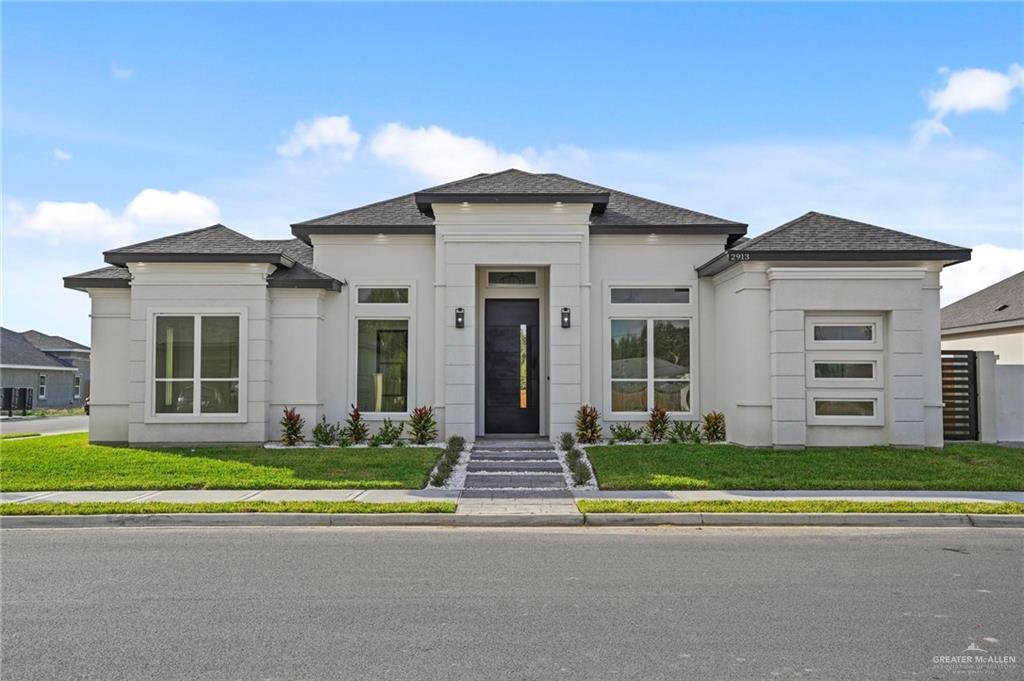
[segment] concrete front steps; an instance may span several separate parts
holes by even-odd
[[[563,468],[553,447],[548,441],[478,441],[471,452],[464,485],[464,496],[487,496],[495,498],[507,498],[536,496],[543,497],[570,496],[563,473]]]

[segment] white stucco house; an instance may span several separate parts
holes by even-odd
[[[404,419],[415,406],[433,406],[443,435],[533,434],[551,437],[574,429],[574,415],[583,402],[598,407],[604,426],[624,421],[640,423],[654,405],[685,421],[712,410],[725,412],[729,440],[742,445],[786,447],[881,444],[942,447],[939,274],[943,267],[970,259],[970,250],[814,211],[750,240],[747,225],[556,175],[510,170],[473,177],[292,225],[292,240],[255,240],[219,225],[106,251],[107,267],[65,278],[65,285],[89,293],[92,305],[92,441],[133,443],[254,442],[278,438],[281,409],[296,406],[311,425],[323,415],[336,422],[356,403],[369,420]]]

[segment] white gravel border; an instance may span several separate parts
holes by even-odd
[[[433,485],[430,481],[437,469],[437,465],[432,469],[428,478],[427,489],[462,490],[464,483],[467,473],[467,468],[471,453],[470,449],[467,445],[460,454],[459,459],[445,483],[445,484],[439,487]],[[441,462],[439,458],[438,464]]]
[[[400,442],[394,445],[380,445],[373,447],[366,443],[355,444],[344,447],[337,445],[318,445],[312,442],[304,442],[297,445],[287,446],[278,441],[268,441],[263,444],[264,449],[282,449],[287,450],[310,449],[380,449],[403,448],[407,447],[414,448],[438,448],[443,449],[447,446],[442,442],[437,442],[424,445],[419,445],[406,442]]]
[[[563,475],[567,487],[571,490],[597,490],[598,487],[594,470],[587,455],[586,445],[581,445],[577,443],[576,446],[582,453],[581,461],[590,471],[590,480],[584,485],[575,485],[573,479],[566,457],[566,451],[562,449],[560,443],[555,442],[554,445],[556,453],[563,469]]]

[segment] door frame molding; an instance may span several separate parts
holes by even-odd
[[[539,329],[538,337],[539,367],[538,385],[539,405],[539,435],[545,437],[549,435],[550,406],[549,325],[548,299],[549,295],[549,266],[497,263],[490,265],[477,265],[476,270],[476,307],[478,319],[476,326],[476,437],[487,436],[485,425],[485,357],[486,299],[538,299]],[[487,272],[492,270],[517,270],[537,272],[537,286],[487,287]]]

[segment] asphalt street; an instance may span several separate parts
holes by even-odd
[[[528,529],[515,530],[266,528],[258,529],[155,529],[6,530],[0,533],[2,679],[421,679],[425,680],[556,679],[724,679],[1021,679],[1024,675],[1024,532],[1018,530],[960,529]]]
[[[33,417],[16,417],[0,419],[0,432],[7,433],[38,433],[43,435],[82,432],[88,431],[89,425],[89,417],[85,415],[74,415],[72,416]]]

